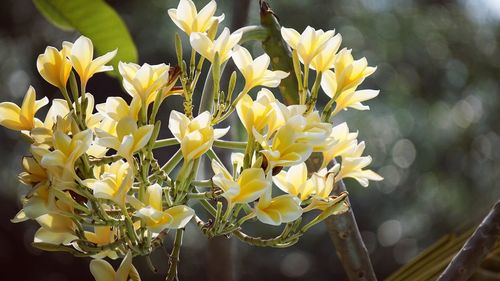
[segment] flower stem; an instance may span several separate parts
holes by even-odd
[[[170,257],[169,263],[168,274],[166,278],[166,281],[172,281],[176,279],[177,278],[179,258],[181,246],[182,246],[182,242],[184,231],[184,229],[177,229],[175,237],[174,244]]]

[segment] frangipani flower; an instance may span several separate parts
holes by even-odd
[[[106,245],[112,243],[116,240],[116,236],[117,232],[115,228],[111,226],[94,226],[94,232],[86,231],[84,232],[85,237],[88,241],[93,243],[99,246]],[[119,258],[116,252],[110,249],[106,249],[97,254],[92,256],[94,258],[101,258],[108,257],[112,259]]]
[[[333,127],[329,138],[333,141],[333,145],[322,151],[323,155],[323,167],[325,167],[335,158],[344,154],[349,154],[356,149],[358,132],[350,133],[347,124],[344,122],[334,127]]]
[[[169,79],[169,65],[164,64],[150,65],[146,63],[141,66],[134,63],[127,63],[119,62],[119,71],[123,78],[123,85],[127,92],[133,97],[139,97],[143,105],[148,105],[154,101],[160,89],[168,83]]]
[[[340,46],[342,39],[341,35],[337,34],[331,38],[326,41],[326,42],[317,54],[311,61],[310,67],[318,72],[323,72],[330,69],[334,67],[336,59],[337,52]]]
[[[335,98],[335,102],[336,106],[332,114],[335,114],[339,112],[344,109],[353,108],[359,110],[370,110],[369,106],[362,104],[362,102],[375,98],[379,94],[379,90],[372,90],[368,89],[362,90],[356,90],[357,86],[348,88],[346,90],[342,90],[342,88],[338,88],[337,79],[337,74],[329,70],[325,72],[324,71],[321,83],[322,88],[329,97]]]
[[[296,126],[292,123],[287,123],[279,129],[278,129],[270,144],[264,139],[259,136],[257,132],[253,131],[256,136],[256,140],[261,144],[264,149],[261,152],[266,158],[269,164],[269,167],[273,167],[282,166],[282,167],[296,165],[305,161],[311,154],[313,150],[313,145],[306,142],[299,141],[303,134],[301,131],[297,131]]]
[[[170,116],[168,127],[181,146],[182,153],[185,160],[186,161],[192,160],[198,158],[211,148],[214,140],[223,136],[228,132],[229,128],[221,129],[214,129],[211,124],[211,114],[207,111],[203,112],[195,118],[191,120],[185,115],[172,109]]]
[[[169,9],[168,13],[173,22],[182,30],[189,36],[194,32],[200,32],[202,33],[207,32],[210,27],[216,22],[221,23],[224,18],[224,13],[220,16],[216,17],[214,16],[217,6],[216,1],[211,1],[203,8],[198,12],[194,3],[190,0],[180,0],[179,4],[177,9]]]
[[[343,154],[341,158],[342,158],[339,172],[335,177],[335,182],[337,182],[344,178],[352,178],[359,182],[363,187],[367,187],[369,184],[369,180],[376,181],[380,181],[384,179],[372,170],[362,170],[366,167],[372,162],[371,156],[361,156],[365,148],[365,143],[361,142],[349,153]]]
[[[221,195],[226,198],[228,202],[231,206],[238,203],[248,203],[254,201],[260,197],[266,190],[271,188],[271,184],[264,172],[261,168],[248,168],[243,170],[235,181],[232,176],[224,167],[215,160],[212,160],[212,168],[215,174],[212,179],[215,184],[225,192]]]
[[[46,48],[44,53],[39,55],[37,59],[37,67],[38,71],[43,78],[49,83],[59,88],[65,88],[71,72],[72,67],[71,63],[67,57],[68,57],[71,51],[71,43],[63,42],[61,51],[56,49],[56,48],[49,46]]]
[[[88,150],[92,142],[93,135],[92,130],[88,129],[78,133],[71,137],[58,130],[54,131],[53,140],[54,150],[47,153],[41,158],[41,165],[51,173],[64,180],[70,178],[79,179],[75,171],[75,161]]]
[[[333,37],[335,31],[331,30],[325,32],[322,30],[316,30],[309,26],[302,32],[304,33],[300,34],[295,30],[291,28],[281,27],[281,34],[284,39],[287,43],[292,49],[297,50],[298,55],[303,64],[309,67],[312,60],[317,55],[322,51],[329,39]],[[330,48],[331,51],[334,48]]]
[[[121,207],[125,206],[126,197],[128,192],[132,187],[133,183],[133,171],[130,166],[129,162],[126,162],[119,160],[107,166],[104,173],[103,173],[95,179],[87,179],[83,182],[85,186],[91,188],[95,197],[98,198],[110,200],[116,203]]]
[[[337,92],[342,92],[352,88],[356,89],[364,80],[367,77],[372,74],[376,71],[376,67],[369,67],[366,58],[362,58],[355,61],[350,50],[344,48],[338,53],[334,68],[335,68],[335,75],[337,88]]]
[[[116,123],[125,118],[129,117],[137,121],[139,113],[141,107],[140,100],[138,97],[132,99],[129,105],[123,98],[119,97],[108,97],[105,103],[100,104],[96,105],[96,108],[99,113],[105,117],[110,119],[116,122]],[[113,132],[107,132],[111,134]]]
[[[129,281],[129,278],[131,278],[135,281],[140,281],[141,279],[136,269],[132,263],[132,252],[129,250],[124,258],[121,263],[116,273],[113,268],[107,261],[100,259],[95,259],[90,262],[90,270],[92,274],[96,281]]]
[[[242,32],[237,32],[230,34],[229,28],[224,28],[224,29],[217,39],[213,41],[204,33],[195,32],[190,35],[190,42],[193,49],[208,60],[213,63],[215,55],[217,52],[219,56],[219,61],[221,64],[228,60],[231,56],[232,50],[238,43],[242,36]]]
[[[138,128],[137,123],[132,117],[125,117],[118,122],[116,126],[116,135],[113,135],[99,128],[96,128],[96,132],[97,136],[96,143],[102,146],[114,149],[117,151],[117,155],[124,157],[127,161],[132,162],[133,160],[133,154],[143,148],[148,143],[153,131],[154,127],[153,125],[145,125]]]
[[[285,121],[277,105],[279,102],[268,89],[262,89],[257,93],[257,97],[254,102],[249,95],[243,96],[236,106],[237,113],[248,134],[252,133],[254,129],[259,132],[262,132],[267,126],[267,134],[271,135],[274,132],[280,127],[284,125]]]
[[[105,64],[109,62],[116,55],[117,51],[116,49],[101,56],[93,59],[94,51],[94,47],[92,41],[88,38],[82,35],[72,44],[71,49],[71,53],[69,54],[69,58],[73,67],[78,74],[80,78],[82,85],[86,85],[87,81],[96,73],[114,70],[112,66],[106,66]]]
[[[257,86],[262,86],[274,88],[278,86],[282,79],[286,78],[289,74],[282,71],[272,71],[268,69],[270,62],[270,57],[266,54],[261,55],[254,60],[249,52],[246,48],[236,45],[233,50],[232,55],[233,60],[245,79],[245,84],[243,92],[246,93],[251,89]]]
[[[23,100],[21,107],[11,102],[4,102],[0,103],[0,125],[12,130],[20,131],[25,130],[30,130],[36,127],[43,126],[42,122],[38,119],[34,117],[37,111],[48,103],[47,97],[37,101],[36,98],[36,94],[34,88],[30,86]]]
[[[163,191],[161,186],[157,184],[147,187],[146,198],[146,202],[147,206],[139,209],[135,215],[143,220],[149,230],[154,233],[158,233],[167,228],[174,229],[184,228],[194,215],[195,213],[193,209],[184,205],[175,206],[163,211],[162,198]]]
[[[299,218],[302,214],[302,209],[300,206],[300,200],[296,197],[290,194],[282,195],[272,198],[271,195],[271,189],[267,189],[269,190],[263,194],[255,205],[255,210],[254,210],[258,220],[266,224],[273,225],[277,225],[294,221]]]
[[[273,181],[282,191],[300,198],[301,201],[308,199],[311,195],[316,193],[316,187],[313,181],[308,179],[308,172],[307,167],[305,163],[300,163],[300,164],[290,167],[288,171],[281,171],[280,173],[273,177]]]
[[[54,214],[45,214],[36,218],[36,220],[41,226],[35,234],[34,241],[36,243],[45,243],[59,245],[68,245],[78,238],[75,234],[76,227],[74,223],[70,217],[64,215],[58,214],[52,213]],[[58,209],[72,214],[72,209],[68,206],[59,201],[57,205]]]

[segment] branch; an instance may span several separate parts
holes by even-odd
[[[354,213],[351,206],[348,211],[342,214],[334,216],[331,216],[325,220],[329,235],[335,246],[337,255],[340,260],[349,279],[350,280],[367,280],[365,281],[377,280],[372,266],[368,252],[360,234],[355,218]],[[337,188],[336,193],[346,192],[345,184],[341,181],[340,181]]]
[[[455,256],[447,267],[437,280],[440,281],[446,281],[451,280],[455,281],[468,280],[472,275],[485,257],[490,251],[499,237],[500,235],[500,200],[496,203],[472,235],[466,242],[460,251]]]
[[[281,27],[277,18],[269,5],[266,1],[260,1],[260,11],[261,25],[268,31],[268,37],[262,41],[262,45],[265,51],[271,58],[271,65],[273,70],[281,70],[289,73],[288,77],[281,80],[279,87],[280,92],[287,104],[298,104],[299,99],[298,94],[298,85],[296,76],[294,71],[291,52],[281,35]]]

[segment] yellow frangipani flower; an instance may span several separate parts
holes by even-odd
[[[372,74],[376,71],[376,67],[369,67],[366,58],[362,58],[355,61],[350,50],[343,48],[339,53],[334,67],[337,87],[337,92],[345,91],[352,88],[356,88],[363,82],[365,78]]]
[[[308,172],[307,167],[305,163],[301,163],[290,167],[288,171],[281,171],[280,173],[273,177],[273,181],[278,188],[287,193],[298,197],[302,201],[308,199],[311,195],[316,193],[316,187],[313,180],[308,179]]]
[[[254,60],[247,49],[238,45],[233,48],[232,57],[235,64],[242,74],[245,79],[245,84],[243,93],[247,93],[251,89],[257,86],[271,87],[272,88],[276,87],[280,84],[281,80],[287,77],[289,73],[282,71],[272,71],[268,69],[270,62],[270,57],[265,53]]]
[[[116,272],[110,264],[106,261],[102,259],[95,259],[90,262],[90,270],[92,274],[96,281],[128,281],[131,279],[135,281],[140,281],[141,279],[136,269],[132,263],[132,252],[129,250],[120,265]]]
[[[325,167],[335,158],[344,154],[348,154],[355,149],[356,149],[358,132],[349,133],[349,128],[345,122],[333,127],[329,138],[334,143],[326,149],[322,151],[323,155],[323,167]]]
[[[303,135],[301,131],[297,131],[294,123],[292,122],[287,123],[278,130],[274,136],[270,144],[263,138],[259,136],[257,132],[254,131],[254,135],[256,136],[256,140],[262,145],[263,149],[261,152],[266,158],[270,167],[283,166],[283,167],[296,165],[305,161],[311,154],[313,150],[313,145],[299,140]]]
[[[169,9],[168,13],[173,22],[182,30],[189,36],[194,32],[200,32],[202,33],[207,32],[210,27],[216,22],[221,23],[224,18],[224,13],[220,16],[216,17],[214,15],[216,11],[217,5],[215,1],[211,1],[203,8],[198,12],[194,3],[190,0],[180,0],[179,4],[177,9]]]
[[[129,105],[123,98],[119,97],[108,97],[105,103],[95,105],[97,110],[97,111],[105,117],[110,119],[116,122],[116,123],[125,118],[129,117],[137,121],[139,113],[141,107],[140,100],[138,97],[132,99]]]
[[[379,94],[379,90],[364,89],[366,90],[356,90],[357,85],[353,87],[350,87],[344,90],[342,88],[338,88],[337,80],[338,78],[337,74],[329,70],[325,72],[324,71],[321,83],[322,88],[328,96],[335,99],[335,108],[332,114],[336,114],[342,110],[347,110],[347,108],[353,108],[359,110],[370,110],[369,106],[362,104],[362,102],[375,98]]]
[[[326,42],[317,54],[311,61],[311,68],[319,72],[323,72],[332,68],[333,68],[336,60],[338,50],[340,46],[342,38],[339,33],[331,38],[326,41]]]
[[[123,85],[126,91],[133,97],[139,97],[142,102],[142,104],[146,106],[153,102],[161,88],[165,86],[169,81],[169,65],[164,64],[150,65],[146,63],[141,66],[134,63],[127,63],[119,62],[119,71],[123,78]]]
[[[211,114],[207,111],[203,112],[195,118],[191,120],[185,115],[177,111],[173,110],[170,115],[168,127],[181,146],[182,153],[185,160],[186,161],[192,160],[198,158],[211,148],[214,140],[223,136],[228,132],[229,128],[221,129],[214,129],[211,124]]]
[[[49,46],[46,48],[44,53],[39,55],[37,59],[37,67],[38,71],[43,78],[49,83],[59,88],[65,88],[72,68],[71,62],[69,61],[68,57],[71,51],[71,43],[63,42],[61,51],[56,49],[56,48]]]
[[[213,41],[204,33],[195,32],[190,35],[190,42],[193,49],[208,60],[213,63],[215,55],[217,52],[219,56],[219,60],[221,64],[228,60],[231,56],[233,47],[237,45],[240,40],[242,36],[242,32],[237,32],[230,34],[229,28],[224,28],[224,29],[217,39]]]
[[[116,237],[117,231],[113,226],[94,226],[94,232],[86,231],[84,232],[85,237],[88,241],[93,243],[99,246],[107,245],[116,241]],[[112,259],[119,258],[116,252],[110,249],[106,249],[97,254],[92,256],[94,258],[101,258],[108,257]]]
[[[139,209],[135,215],[143,220],[149,230],[154,233],[158,233],[167,228],[174,229],[184,228],[194,215],[195,213],[193,209],[184,205],[180,205],[169,208],[163,212],[162,199],[163,191],[161,185],[155,184],[148,187],[146,193],[146,202],[147,206]]]
[[[63,180],[70,178],[79,179],[76,174],[74,165],[77,159],[87,151],[91,145],[93,136],[92,130],[88,129],[78,133],[71,137],[58,130],[54,131],[53,140],[54,150],[47,153],[41,158],[41,165],[54,175]]]
[[[132,162],[133,160],[132,155],[147,145],[151,137],[154,127],[153,125],[145,125],[138,128],[137,123],[132,117],[125,117],[118,122],[116,126],[116,135],[113,135],[99,128],[95,129],[97,136],[96,143],[101,146],[114,149],[117,151],[117,155],[124,157],[127,161]]]
[[[0,125],[12,130],[20,131],[25,130],[30,130],[36,127],[43,126],[42,122],[38,119],[34,117],[37,111],[48,103],[47,96],[40,100],[36,100],[36,94],[34,88],[30,86],[23,100],[21,107],[11,102],[4,102],[0,103]]]
[[[109,62],[116,55],[117,51],[116,49],[101,56],[93,59],[94,53],[94,47],[92,41],[88,38],[82,35],[71,45],[71,51],[69,55],[69,58],[73,67],[78,74],[80,78],[82,85],[86,85],[87,81],[96,73],[108,71],[114,70],[112,66],[106,66],[105,64]]]
[[[105,168],[105,172],[95,179],[88,179],[83,181],[84,185],[92,189],[95,197],[113,201],[121,207],[125,206],[126,197],[128,192],[132,187],[133,183],[133,171],[129,163],[119,160],[109,165]]]
[[[40,242],[45,243],[59,245],[68,245],[78,238],[75,233],[76,226],[71,218],[61,214],[53,213],[51,214],[45,214],[36,218],[36,220],[41,226],[35,234],[34,240],[35,244]],[[57,205],[58,211],[63,211],[68,213],[72,213],[72,208],[58,200]]]
[[[291,28],[281,27],[281,34],[283,38],[292,49],[297,50],[298,55],[303,64],[309,67],[311,62],[323,49],[328,40],[333,37],[335,31],[331,30],[325,32],[322,30],[316,30],[309,26],[302,32],[304,33],[300,34],[295,30]]]
[[[369,181],[380,181],[384,179],[372,170],[364,170],[365,167],[369,165],[372,161],[371,156],[361,156],[365,148],[365,143],[361,141],[356,147],[356,148],[341,156],[341,163],[340,168],[338,173],[335,177],[335,182],[337,182],[344,178],[352,178],[359,182],[363,187],[367,187],[369,185]]]
[[[264,171],[260,168],[248,168],[242,171],[235,181],[232,176],[224,167],[215,160],[212,160],[212,168],[215,174],[212,179],[215,184],[225,192],[221,195],[226,198],[228,202],[231,206],[237,203],[248,203],[254,201],[260,197],[266,190],[271,188],[271,182],[266,177]]]
[[[257,132],[262,132],[267,126],[267,134],[270,135],[285,123],[285,121],[277,104],[279,102],[268,89],[262,89],[257,93],[257,97],[254,102],[249,95],[243,96],[236,106],[237,113],[241,121],[249,134],[252,134],[254,128]]]
[[[300,206],[300,200],[296,197],[290,194],[282,195],[272,198],[271,195],[271,189],[268,189],[260,198],[257,204],[256,203],[254,211],[256,215],[258,220],[266,224],[273,225],[277,226],[283,223],[286,223],[294,221],[299,218],[302,214],[302,209]]]

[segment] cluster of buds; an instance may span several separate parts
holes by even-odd
[[[347,194],[332,195],[335,185],[344,178],[353,178],[366,187],[370,180],[382,180],[380,176],[365,167],[371,163],[371,156],[362,156],[365,146],[344,123],[333,127],[330,119],[343,109],[369,110],[363,102],[376,96],[378,91],[356,89],[376,69],[368,66],[365,59],[355,60],[348,49],[338,51],[342,36],[309,27],[301,34],[292,29],[282,27],[281,34],[293,52],[293,62],[299,90],[299,104],[282,104],[268,88],[277,87],[290,73],[269,70],[270,58],[267,53],[255,58],[242,45],[243,30],[231,33],[226,27],[216,39],[218,27],[224,16],[214,16],[217,4],[213,1],[198,12],[191,0],[181,0],[177,8],[167,12],[175,24],[187,34],[192,49],[189,64],[184,59],[180,35],[176,34],[177,67],[119,62],[118,66],[125,90],[132,97],[127,101],[120,97],[108,97],[105,103],[95,105],[94,96],[86,91],[87,82],[95,73],[113,70],[107,63],[116,55],[116,50],[94,59],[92,40],[82,36],[73,43],[64,42],[61,50],[49,46],[37,59],[37,68],[42,77],[60,90],[63,99],[54,99],[43,121],[35,117],[38,110],[49,103],[47,97],[37,101],[35,90],[29,87],[21,106],[8,102],[0,103],[0,125],[19,132],[29,141],[31,155],[23,159],[20,180],[31,188],[22,201],[23,207],[12,221],[35,220],[41,225],[34,237],[34,246],[49,251],[65,251],[75,255],[94,257],[89,267],[96,280],[141,280],[132,263],[132,256],[147,256],[157,248],[171,229],[176,233],[167,280],[175,280],[183,229],[192,220],[206,236],[233,235],[245,242],[259,246],[284,247],[294,244],[309,229],[329,216],[348,211]],[[174,138],[158,139],[161,123],[156,117],[161,104],[171,95],[182,95],[184,112],[171,111],[168,126]],[[246,141],[221,140],[230,128],[215,128],[235,111],[246,130]],[[244,234],[245,224],[257,222],[273,226],[285,224],[282,234],[266,240]],[[221,73],[226,62],[232,59],[244,78],[244,87],[234,95],[238,75],[233,72],[226,92],[220,90]],[[206,59],[211,65],[204,87],[199,115],[193,112],[193,98]],[[165,163],[159,163],[153,154],[165,146],[180,146],[179,150]],[[207,179],[198,179],[201,157],[210,158],[213,176]],[[231,169],[227,168],[214,151],[213,146],[231,150]],[[319,89],[331,98],[321,113],[315,109]],[[317,171],[305,164],[312,159],[312,155],[323,155]],[[124,258],[117,272],[103,258]],[[317,212],[317,216],[307,222],[301,220],[304,212]],[[314,70],[316,79],[310,90],[308,86],[310,68]],[[197,214],[191,207],[198,203],[205,209],[204,214]],[[250,94],[256,87],[257,93],[254,100]]]

